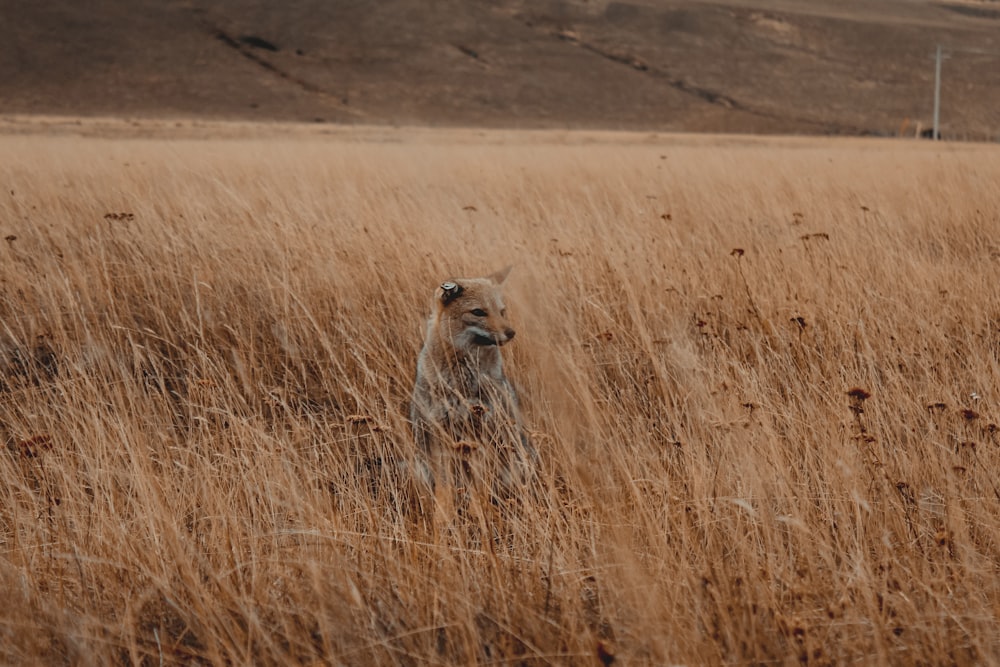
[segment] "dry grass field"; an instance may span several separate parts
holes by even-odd
[[[883,142],[381,131],[372,136],[157,140],[8,135],[0,141],[0,662],[11,664],[680,664],[966,664],[1000,662],[1000,151],[986,147]],[[511,263],[506,299],[519,335],[504,351],[541,456],[540,491],[500,519],[485,502],[476,515],[459,515],[446,498],[407,493],[403,464],[415,455],[406,412],[431,292],[445,277],[482,275]]]

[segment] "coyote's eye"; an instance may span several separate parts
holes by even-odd
[[[506,309],[504,308],[502,309],[501,310],[501,317],[506,317]]]
[[[477,309],[470,310],[471,314],[477,317],[486,317],[487,315],[486,311],[480,308],[475,308]]]

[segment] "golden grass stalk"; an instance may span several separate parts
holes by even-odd
[[[591,144],[508,135],[508,143],[457,141],[444,132],[388,143],[296,139],[167,141],[0,137],[0,449],[0,661],[7,663],[328,663],[333,664],[606,663],[986,663],[1000,660],[1000,490],[1000,290],[1000,160],[995,150],[895,143],[604,138]],[[416,516],[397,465],[415,453],[405,414],[429,295],[448,276],[482,274],[515,262],[506,293],[518,340],[506,348],[542,460],[542,492],[524,502],[498,541],[488,501],[467,521],[443,500]]]

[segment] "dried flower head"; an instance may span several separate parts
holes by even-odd
[[[374,416],[360,414],[348,415],[345,422],[357,425],[362,424],[366,424],[374,422],[375,420]]]
[[[597,641],[596,654],[599,661],[606,667],[612,665],[615,661],[615,654],[612,646],[608,642],[601,640]]]
[[[109,212],[103,216],[105,220],[114,221],[131,221],[135,219],[135,214],[128,212]]]
[[[17,446],[22,457],[27,458],[35,458],[44,450],[50,450],[52,447],[52,438],[47,434],[39,434],[17,442]]]
[[[468,457],[475,451],[479,449],[479,443],[472,441],[462,440],[454,443],[454,448],[457,453],[464,457]]]

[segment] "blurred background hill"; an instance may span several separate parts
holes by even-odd
[[[932,116],[935,47],[941,43],[950,57],[943,63],[942,128],[946,138],[1000,139],[1000,1],[834,0],[607,1],[603,0],[384,0],[379,2],[307,0],[283,3],[260,0],[46,0],[0,0],[0,82],[0,114],[93,115],[520,128],[593,128],[674,131],[888,135],[929,130]]]

